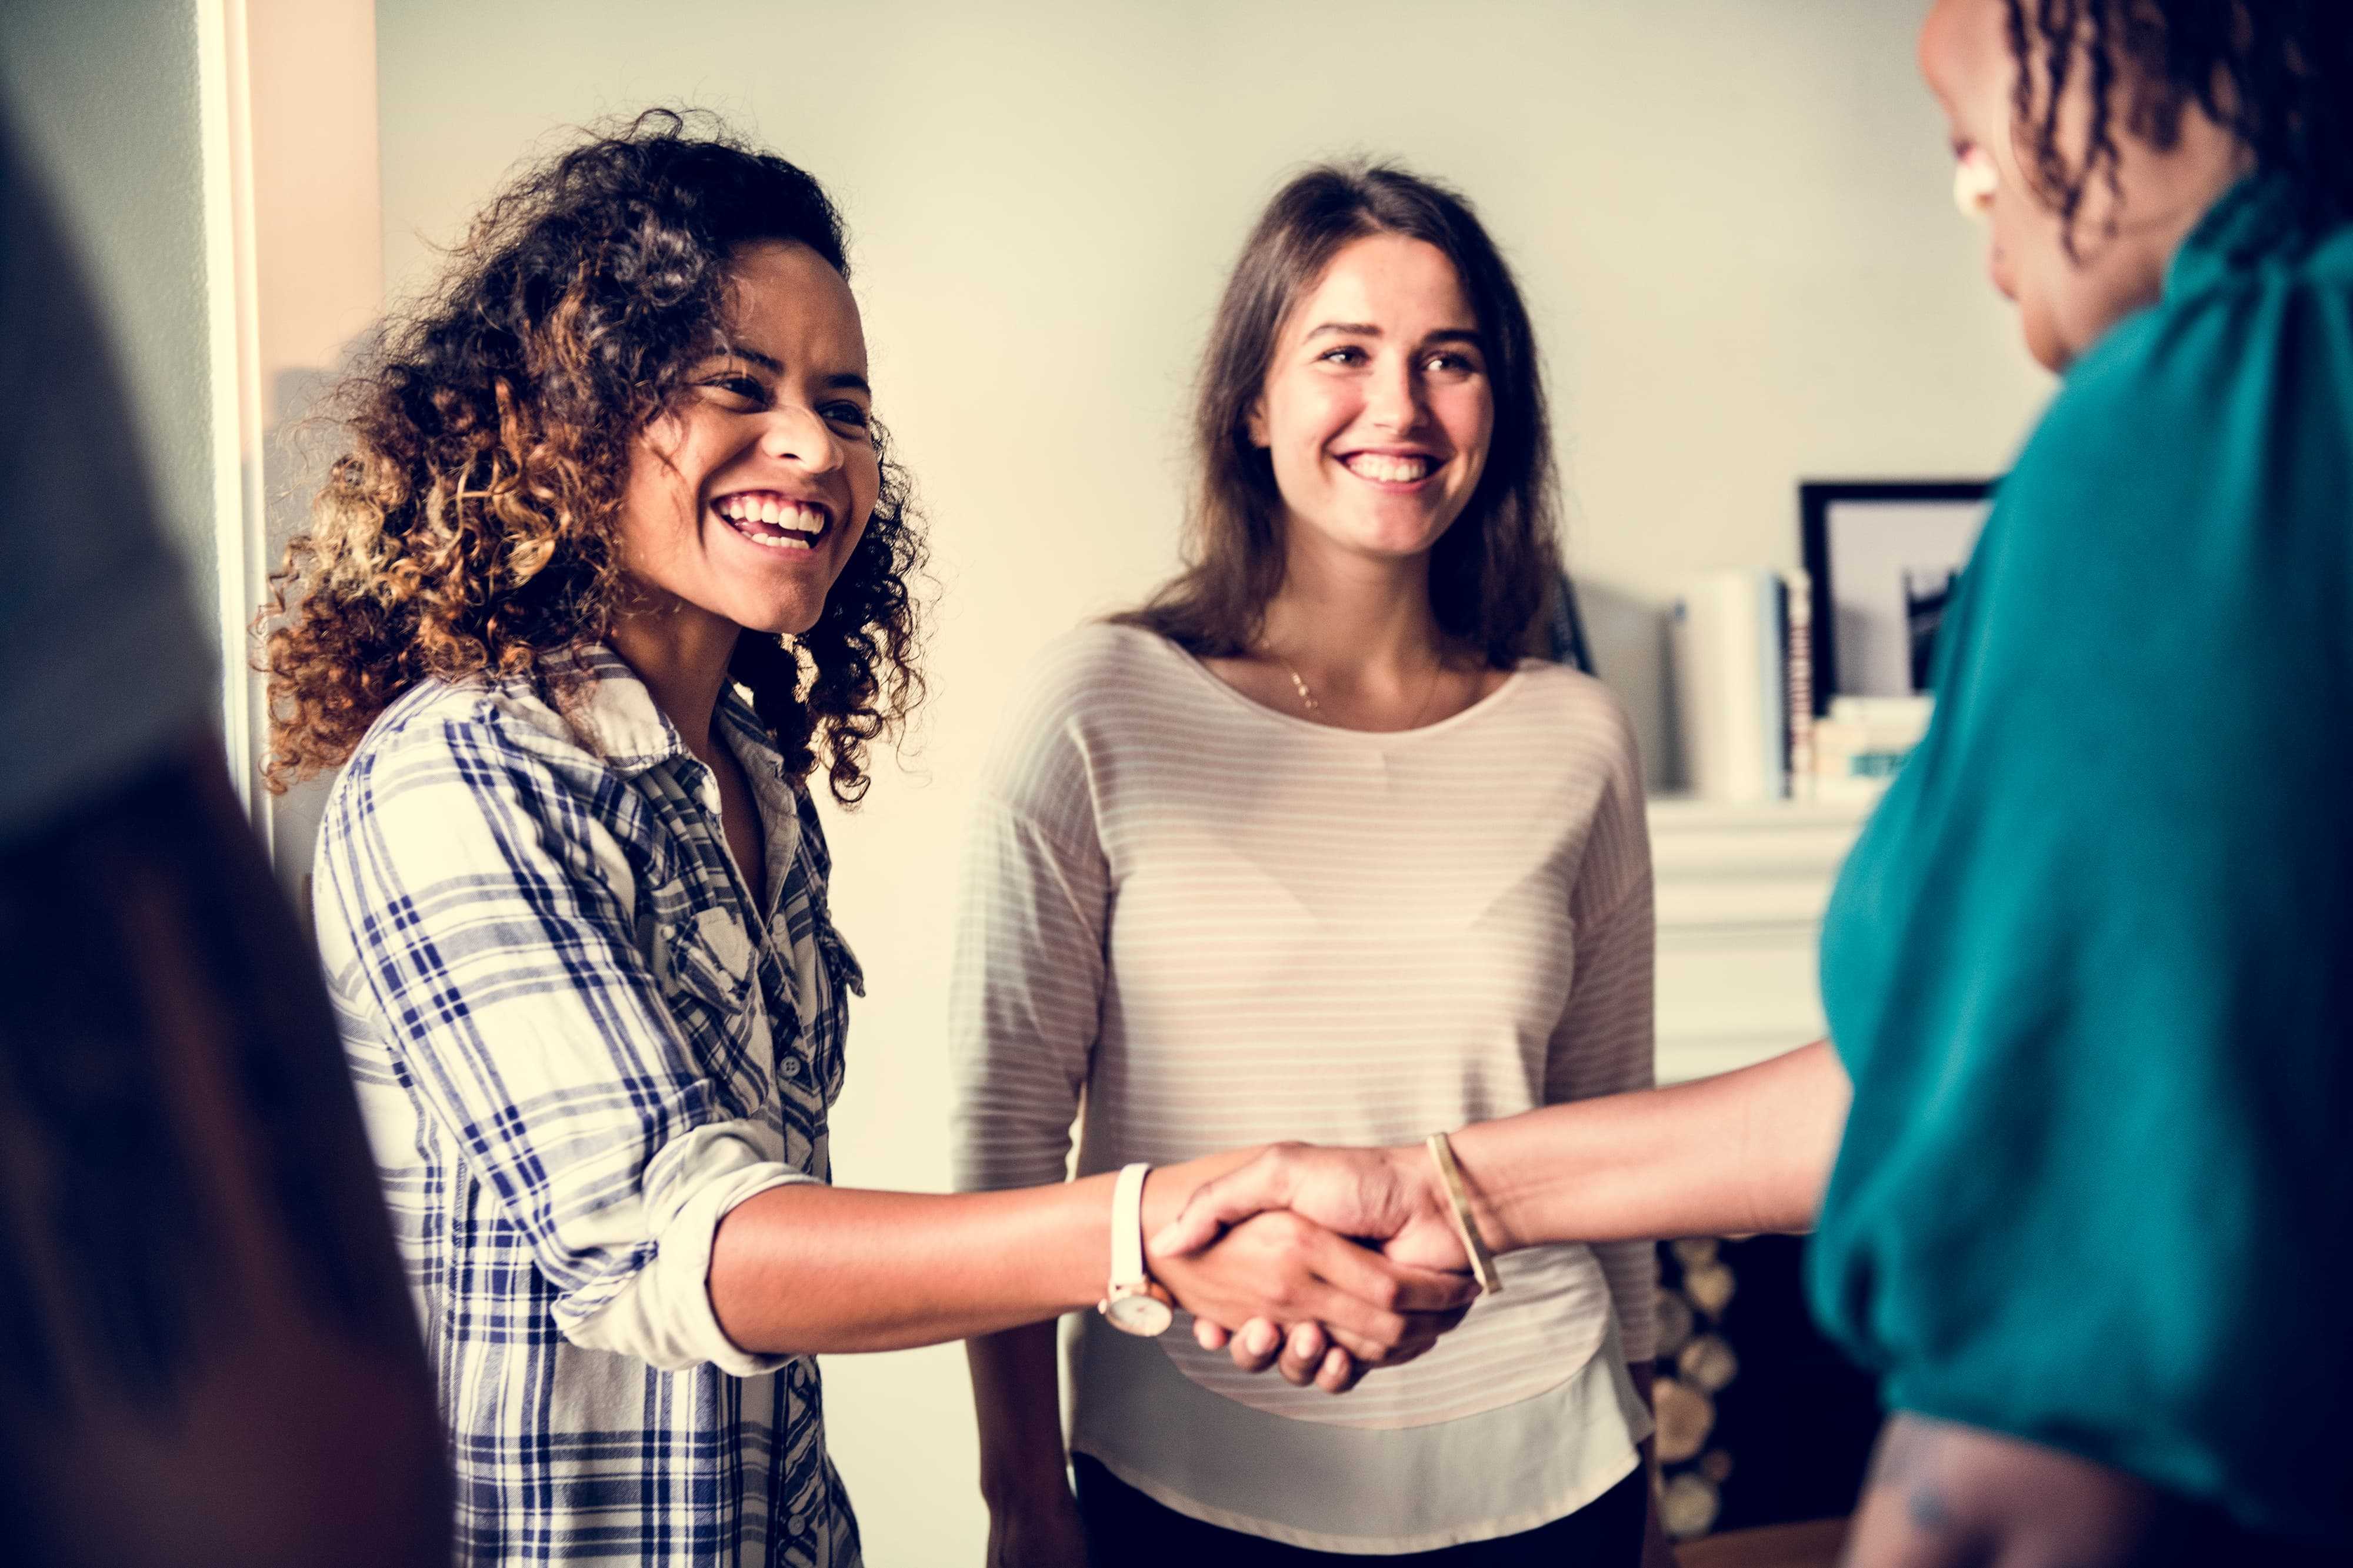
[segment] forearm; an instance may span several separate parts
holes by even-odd
[[[1576,1101],[1464,1129],[1451,1138],[1467,1181],[1481,1232],[1498,1251],[1543,1243],[1797,1231],[1810,1228],[1837,1150],[1850,1096],[1847,1077],[1827,1042],[1819,1042],[1748,1068],[1666,1089]]]
[[[1888,1418],[1853,1518],[1845,1561],[1854,1568],[1965,1568],[1982,1563],[2065,1563],[2073,1568],[2155,1568],[2153,1564],[2220,1562],[2225,1559],[2194,1548],[2177,1532],[2168,1540],[2161,1495],[2139,1479],[2058,1450],[2002,1435],[1897,1411]]]
[[[979,1434],[981,1492],[991,1510],[1018,1507],[1040,1496],[1057,1499],[1067,1491],[1066,1450],[1060,1424],[1059,1373],[1055,1326],[1038,1322],[970,1340],[967,1350]]]
[[[936,1195],[797,1184],[767,1190],[739,1205],[722,1220],[714,1238],[709,1277],[711,1300],[721,1327],[738,1347],[757,1353],[820,1353],[893,1350],[990,1334],[1090,1306],[1103,1297],[1110,1269],[1111,1174],[1068,1183],[1001,1192]],[[1249,1160],[1257,1151],[1239,1151],[1154,1170],[1143,1194],[1145,1235],[1172,1217],[1198,1184]]]

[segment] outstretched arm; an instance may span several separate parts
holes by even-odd
[[[1669,1088],[1553,1108],[1522,1118],[1466,1129],[1452,1141],[1472,1186],[1474,1212],[1484,1234],[1504,1250],[1548,1242],[1804,1231],[1810,1229],[1835,1157],[1852,1091],[1843,1069],[1828,1041],[1820,1041],[1745,1069]]]
[[[648,955],[635,930],[637,862],[578,795],[579,781],[467,711],[400,731],[340,789],[322,837],[320,898],[325,938],[391,1029],[407,1094],[461,1148],[553,1289],[554,1326],[574,1342],[674,1368],[708,1363],[744,1375],[783,1355],[895,1349],[993,1331],[1092,1304],[1110,1279],[1111,1177],[948,1196],[837,1188],[785,1155],[807,1126],[780,1139],[703,1068],[740,998],[726,957],[681,923]],[[1156,1273],[1184,1305],[1219,1321],[1314,1315],[1359,1336],[1376,1363],[1409,1341],[1408,1311],[1458,1305],[1458,1281],[1409,1278],[1389,1261],[1286,1214]],[[1225,1166],[1163,1166],[1145,1187],[1145,1213],[1162,1223],[1199,1180]],[[819,967],[813,1017],[836,995],[829,964]],[[805,1110],[814,1096],[803,1077],[787,1093]],[[385,907],[414,911],[405,923],[377,918]]]
[[[1498,1252],[1543,1243],[1799,1231],[1810,1227],[1834,1159],[1851,1093],[1843,1069],[1825,1040],[1736,1072],[1672,1087],[1554,1106],[1466,1129],[1451,1136],[1481,1233]],[[1391,1259],[1432,1268],[1465,1267],[1444,1195],[1421,1146],[1353,1150],[1283,1145],[1198,1188],[1173,1225],[1153,1238],[1155,1251],[1180,1255],[1206,1245],[1226,1226],[1267,1209],[1289,1208],[1345,1235],[1383,1242]]]
[[[730,1341],[753,1353],[815,1353],[898,1349],[988,1333],[1091,1306],[1102,1297],[1110,1271],[1111,1174],[1048,1186],[944,1196],[795,1184],[773,1188],[744,1201],[720,1222],[708,1276],[712,1304]],[[1359,1358],[1376,1365],[1410,1352],[1431,1332],[1414,1315],[1448,1313],[1467,1304],[1473,1292],[1461,1277],[1389,1260],[1297,1215],[1282,1214],[1240,1225],[1217,1247],[1151,1260],[1152,1273],[1188,1311],[1232,1325],[1260,1315],[1280,1321],[1321,1321]],[[1250,1159],[1248,1150],[1154,1170],[1143,1195],[1146,1234],[1168,1222],[1201,1180]]]

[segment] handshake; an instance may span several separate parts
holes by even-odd
[[[1365,1150],[1291,1144],[1199,1160],[1155,1173],[1168,1184],[1145,1248],[1152,1272],[1198,1321],[1197,1336],[1253,1372],[1276,1363],[1288,1380],[1341,1393],[1370,1369],[1411,1359],[1460,1321],[1493,1268],[1474,1253],[1573,1240],[1591,1243],[1680,1236],[1800,1232],[1810,1228],[1840,1144],[1852,1089],[1828,1041],[1820,1041],[1746,1068],[1687,1084],[1566,1102],[1474,1125],[1456,1135],[1472,1179],[1451,1192],[1447,1142]]]
[[[1445,1141],[1433,1136],[1429,1144],[1366,1149],[1278,1144],[1229,1166],[1200,1182],[1145,1239],[1145,1258],[1153,1275],[1195,1318],[1194,1333],[1205,1349],[1226,1349],[1237,1365],[1254,1373],[1274,1366],[1288,1382],[1342,1394],[1375,1367],[1398,1365],[1424,1352],[1461,1320],[1482,1290],[1501,1289],[1482,1237],[1495,1235],[1495,1220],[1463,1197]]]

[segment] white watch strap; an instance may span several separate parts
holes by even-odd
[[[1152,1166],[1143,1162],[1125,1165],[1118,1173],[1113,1191],[1111,1216],[1111,1288],[1145,1285],[1148,1279],[1144,1258],[1141,1206],[1145,1179]]]

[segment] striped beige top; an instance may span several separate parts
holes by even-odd
[[[1349,1144],[1391,1143],[1553,1103],[1651,1084],[1653,911],[1640,775],[1624,713],[1600,683],[1561,667],[1529,661],[1478,705],[1440,723],[1398,734],[1338,731],[1258,706],[1161,637],[1098,625],[1056,642],[1016,700],[984,778],[965,854],[952,995],[956,1182],[969,1190],[1060,1181],[1083,1095],[1082,1174],[1282,1138]],[[1532,1248],[1502,1259],[1506,1286],[1419,1362],[1377,1373],[1345,1399],[1240,1373],[1178,1328],[1157,1344],[1185,1377],[1234,1402],[1301,1422],[1399,1429],[1469,1417],[1562,1385],[1601,1350],[1613,1308],[1629,1358],[1651,1355],[1653,1258],[1647,1244]],[[1121,1404],[1123,1390],[1080,1388],[1082,1407]]]

